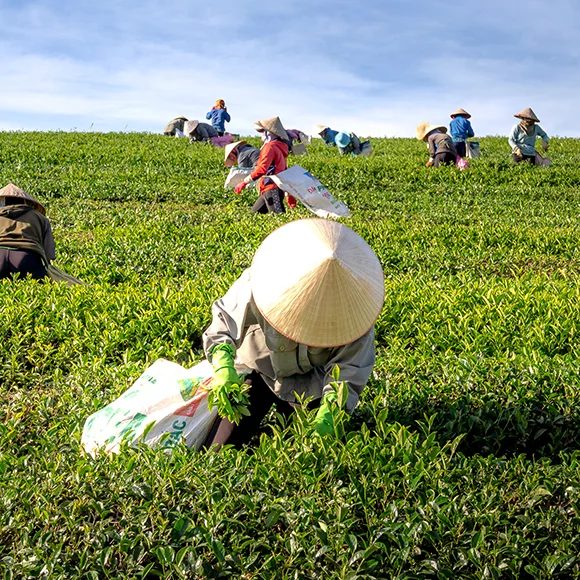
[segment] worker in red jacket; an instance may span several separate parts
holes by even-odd
[[[269,176],[277,174],[287,169],[287,159],[289,152],[289,137],[278,116],[256,122],[256,129],[263,134],[264,143],[261,149],[256,166],[252,172],[240,183],[233,189],[238,195],[250,183],[257,181],[257,187],[260,197],[252,207],[252,211],[259,213],[284,213],[284,192],[271,180]],[[295,199],[289,196],[288,201],[290,207],[294,207],[296,203]]]

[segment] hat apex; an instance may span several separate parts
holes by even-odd
[[[285,141],[291,141],[279,117],[276,116],[271,118],[256,121],[255,126],[258,131],[265,130],[275,135],[281,139]]]
[[[432,125],[427,122],[421,122],[416,128],[416,135],[417,139],[423,141],[432,131],[439,130],[445,133],[447,132],[447,127],[443,125]]]
[[[46,210],[42,204],[32,196],[14,184],[13,183],[9,183],[0,190],[0,197],[5,197],[20,198],[31,204],[34,208],[42,213],[42,214],[46,214]]]
[[[238,147],[243,144],[246,144],[246,141],[242,140],[240,140],[227,144],[224,149],[224,163],[227,167],[231,165],[228,165],[228,159],[231,153]]]
[[[515,114],[514,113],[514,117],[522,119],[533,120],[531,121],[539,122],[539,118],[537,117],[535,113],[530,107],[526,107],[521,111]]]
[[[452,118],[454,118],[459,115],[465,116],[467,118],[471,118],[471,116],[467,111],[462,108],[459,108],[450,114],[451,119]]]
[[[295,342],[315,347],[333,347],[351,343],[369,331],[379,314],[384,300],[384,286],[382,269],[377,257],[365,241],[352,230],[341,223],[322,219],[304,219],[291,222],[277,229],[264,240],[255,254],[250,271],[252,292],[257,308],[272,327]]]

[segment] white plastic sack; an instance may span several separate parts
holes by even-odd
[[[252,169],[241,168],[237,167],[232,167],[229,172],[224,184],[224,189],[233,189],[247,176],[252,172]],[[247,186],[250,187],[254,187],[254,183],[252,183]]]
[[[372,151],[372,145],[370,141],[366,141],[362,143],[361,144],[360,155],[364,157],[367,157],[371,155]]]
[[[288,169],[270,177],[277,185],[281,189],[299,200],[311,211],[316,215],[323,218],[332,217],[350,217],[351,213],[347,206],[342,202],[333,197],[324,185],[304,168],[298,165],[294,165]]]
[[[550,159],[544,156],[537,152],[536,151],[534,163],[537,165],[542,166],[550,166],[552,163]]]
[[[293,144],[292,149],[292,154],[296,156],[305,155],[307,152],[306,146],[302,143],[301,142],[297,142]]]
[[[213,377],[211,364],[206,359],[189,369],[164,359],[158,359],[148,368],[126,392],[108,405],[87,418],[82,433],[81,444],[88,453],[94,456],[99,449],[109,453],[117,453],[122,443],[134,444],[143,442],[151,446],[170,449],[183,439],[187,446],[198,449],[207,437],[217,415],[216,409],[209,410],[207,403],[207,389]]]
[[[480,157],[481,153],[480,147],[480,143],[476,141],[466,141],[466,157],[473,159]]]

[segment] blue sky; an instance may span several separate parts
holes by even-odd
[[[241,1],[201,2],[193,0],[140,1],[118,0],[0,0],[0,20],[3,32],[0,41],[0,130],[160,131],[172,117],[203,118],[217,97],[225,99],[232,118],[229,131],[250,135],[254,121],[279,114],[285,126],[311,133],[318,122],[366,136],[412,136],[419,121],[447,124],[451,111],[462,106],[472,114],[472,124],[478,135],[506,135],[515,121],[512,114],[531,105],[549,135],[580,137],[580,0],[530,0],[518,3],[499,0],[453,2],[440,0],[294,1]]]

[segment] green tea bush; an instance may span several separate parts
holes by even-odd
[[[273,416],[249,449],[197,452],[178,446],[171,455],[147,448],[127,449],[117,456],[89,458],[79,444],[84,419],[124,392],[149,364],[161,356],[188,366],[203,358],[201,336],[210,319],[211,305],[248,266],[261,240],[283,223],[311,215],[302,206],[281,216],[252,216],[253,189],[237,197],[224,189],[223,149],[147,134],[0,133],[0,186],[12,181],[46,203],[57,243],[57,264],[86,283],[76,287],[30,281],[0,281],[0,568],[4,577],[325,578],[580,578],[580,482],[579,223],[580,143],[573,139],[553,139],[551,168],[511,165],[506,138],[481,138],[482,156],[464,173],[451,168],[427,169],[425,145],[411,139],[375,139],[370,158],[339,157],[336,150],[314,141],[307,156],[289,159],[306,167],[352,209],[353,217],[345,221],[375,249],[385,271],[386,304],[376,324],[378,363],[341,440],[313,437],[309,412],[302,411],[285,427]]]

